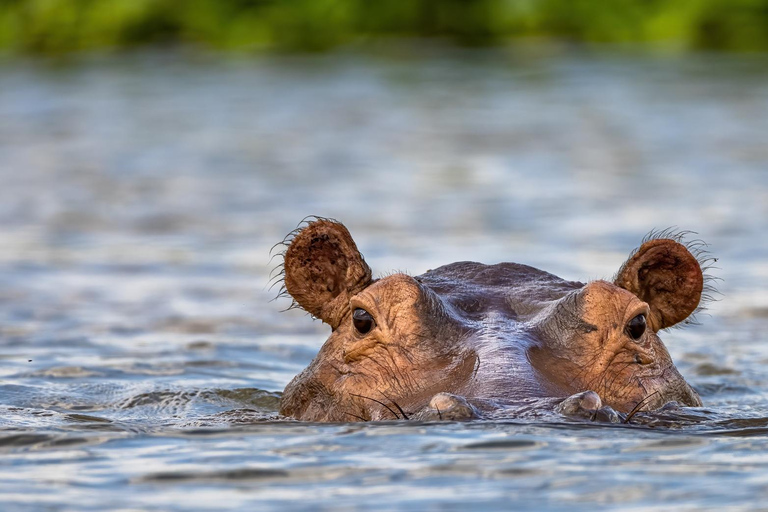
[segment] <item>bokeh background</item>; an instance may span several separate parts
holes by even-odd
[[[116,0],[109,2],[94,0],[4,0],[0,10],[0,46],[18,52],[53,54],[96,49],[182,43],[222,49],[249,50],[322,51],[349,44],[368,44],[391,38],[439,38],[463,46],[489,46],[529,39],[608,44],[649,44],[681,50],[719,50],[758,51],[768,49],[768,10],[763,0],[689,0],[677,2],[623,0],[607,3],[584,0],[429,0],[368,2],[364,0],[192,0],[182,5],[173,0]]]
[[[606,509],[752,510],[768,499],[768,53],[768,1],[609,2],[573,1],[338,1],[0,0],[0,499],[4,510],[220,510],[223,502],[232,508],[318,510]],[[333,217],[346,223],[376,275],[402,270],[414,274],[457,260],[524,262],[573,280],[609,278],[648,231],[675,227],[709,243],[717,292],[695,324],[662,335],[683,374],[701,394],[706,406],[665,422],[623,428],[548,420],[461,424],[304,425],[275,420],[280,390],[313,358],[329,331],[276,296],[269,274],[281,260],[269,250],[309,214]]]

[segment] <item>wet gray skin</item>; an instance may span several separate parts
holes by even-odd
[[[672,402],[687,406],[701,406],[701,400],[676,369],[657,332],[687,319],[698,308],[705,280],[698,259],[675,237],[656,237],[645,241],[620,268],[612,282],[601,280],[585,283],[564,280],[534,267],[513,263],[490,265],[472,262],[452,263],[415,277],[399,273],[375,280],[346,228],[333,220],[317,219],[289,236],[284,257],[284,288],[297,305],[329,325],[333,331],[311,364],[287,385],[281,403],[280,414],[308,421],[370,421],[391,419],[450,420],[490,417],[513,417],[534,409],[553,409],[566,416],[613,422],[622,421],[636,410],[653,410]]]

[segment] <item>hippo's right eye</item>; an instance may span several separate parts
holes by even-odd
[[[364,334],[368,333],[375,326],[375,322],[372,316],[368,312],[360,308],[356,308],[353,313],[353,324],[355,328],[359,333]]]
[[[646,320],[645,315],[641,314],[636,316],[628,323],[627,327],[627,331],[631,337],[635,340],[639,340],[645,332],[646,328]]]

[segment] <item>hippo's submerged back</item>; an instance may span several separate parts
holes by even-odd
[[[512,263],[489,265],[471,262],[452,263],[413,278],[401,273],[375,280],[343,224],[319,218],[294,234],[284,255],[284,286],[297,305],[327,323],[333,331],[311,364],[285,388],[280,413],[303,420],[320,421],[362,421],[416,417],[423,419],[478,417],[492,410],[540,399],[543,405],[574,395],[563,411],[595,408],[627,412],[640,404],[650,410],[673,400],[684,405],[701,405],[700,399],[679,374],[656,332],[686,319],[699,305],[704,280],[698,260],[678,240],[665,238],[646,241],[621,268],[614,282],[596,281],[585,284],[565,280],[529,266]]]

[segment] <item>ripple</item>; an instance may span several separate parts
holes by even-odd
[[[65,418],[70,421],[80,423],[112,423],[112,421],[108,419],[100,417],[90,415],[80,414],[66,414]]]
[[[252,468],[238,468],[229,470],[205,472],[201,471],[197,472],[165,472],[148,475],[135,480],[136,483],[163,483],[196,482],[236,481],[267,480],[280,479],[288,477],[289,473],[283,470]]]
[[[101,377],[105,375],[104,373],[75,366],[66,366],[64,367],[54,367],[33,372],[27,375],[30,377],[57,378],[62,378],[73,379],[93,377]]]
[[[521,450],[534,449],[546,446],[546,443],[524,439],[500,439],[467,444],[462,446],[461,449],[476,450]]]
[[[737,375],[738,375],[742,372],[727,367],[716,365],[712,363],[703,363],[697,365],[693,368],[693,372],[697,375],[704,376]]]
[[[704,398],[716,397],[726,395],[733,395],[739,397],[743,397],[755,394],[756,390],[746,386],[734,383],[726,382],[713,382],[711,383],[698,383],[695,387],[696,391]]]
[[[49,433],[19,432],[21,433],[6,434],[0,433],[0,451],[9,452],[27,451],[32,450],[40,452],[49,450],[66,449],[83,446],[95,446],[116,438],[109,434],[80,435],[69,432],[65,433]]]
[[[22,434],[0,435],[0,447],[15,447],[28,446],[45,443],[55,439],[55,436],[46,434],[26,433],[20,433]]]
[[[209,416],[184,422],[179,425],[181,428],[198,427],[215,427],[225,425],[237,426],[238,425],[249,425],[266,422],[283,421],[287,421],[287,419],[278,415],[279,414],[249,409],[234,409]]]

